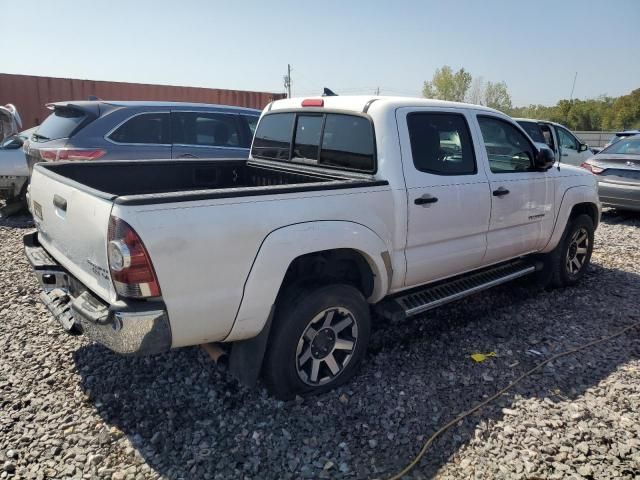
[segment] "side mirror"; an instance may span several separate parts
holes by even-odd
[[[579,152],[583,152],[588,150],[589,148],[587,144],[580,144],[578,150]]]
[[[553,166],[555,162],[555,156],[553,152],[550,148],[544,147],[540,147],[534,160],[534,166],[536,170],[547,170]]]
[[[8,150],[18,149],[22,147],[24,143],[23,139],[17,136],[13,136],[5,140],[2,144],[2,148]]]

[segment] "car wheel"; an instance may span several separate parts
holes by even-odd
[[[551,270],[551,278],[550,285],[554,287],[561,287],[574,285],[582,278],[590,262],[593,249],[594,237],[594,229],[593,222],[588,215],[579,215],[569,221],[561,241],[554,251],[550,253],[548,266]]]
[[[370,332],[370,318],[369,307],[361,292],[349,285],[331,285],[309,289],[296,290],[291,294],[283,295],[278,305],[263,367],[263,377],[269,391],[278,398],[289,399],[298,394],[316,394],[330,390],[347,381],[356,373],[367,348]]]

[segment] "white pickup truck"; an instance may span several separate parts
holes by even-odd
[[[270,104],[260,117],[249,160],[192,160],[73,162],[38,164],[33,173],[28,200],[38,231],[25,237],[25,250],[44,289],[41,298],[61,324],[71,332],[80,332],[120,353],[155,353],[178,347],[214,342],[230,343],[229,369],[245,383],[254,383],[260,375],[271,392],[280,397],[325,391],[350,379],[366,354],[372,313],[391,319],[411,316],[484,289],[528,274],[561,287],[578,282],[589,263],[600,212],[595,176],[583,169],[554,166],[553,152],[539,149],[512,119],[496,111],[478,106],[410,98],[372,97],[327,97],[283,100]]]

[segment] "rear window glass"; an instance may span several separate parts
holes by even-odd
[[[46,118],[36,131],[35,141],[44,141],[63,138],[67,138],[71,136],[79,125],[86,119],[86,115],[79,110],[70,108],[56,108],[53,113]]]
[[[148,113],[134,116],[117,128],[114,132],[109,135],[109,139],[117,143],[134,144],[170,144],[170,118],[169,113]]]
[[[256,157],[280,160],[288,160],[290,148],[292,130],[295,117],[294,113],[283,113],[264,116],[258,125],[253,144],[252,155]]]
[[[547,143],[547,142],[544,136],[541,128],[539,124],[532,122],[519,121],[518,123],[525,131],[533,141],[541,143]]]
[[[294,113],[275,113],[264,116],[258,125],[251,154],[257,158],[264,158],[314,164],[342,169],[371,172],[375,169],[374,153],[375,151],[373,129],[369,120],[364,117],[345,114],[299,113],[296,120]]]

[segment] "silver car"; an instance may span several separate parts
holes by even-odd
[[[617,141],[582,164],[582,167],[588,169],[597,176],[599,185],[599,196],[603,205],[617,208],[623,210],[640,211],[640,134]]]

